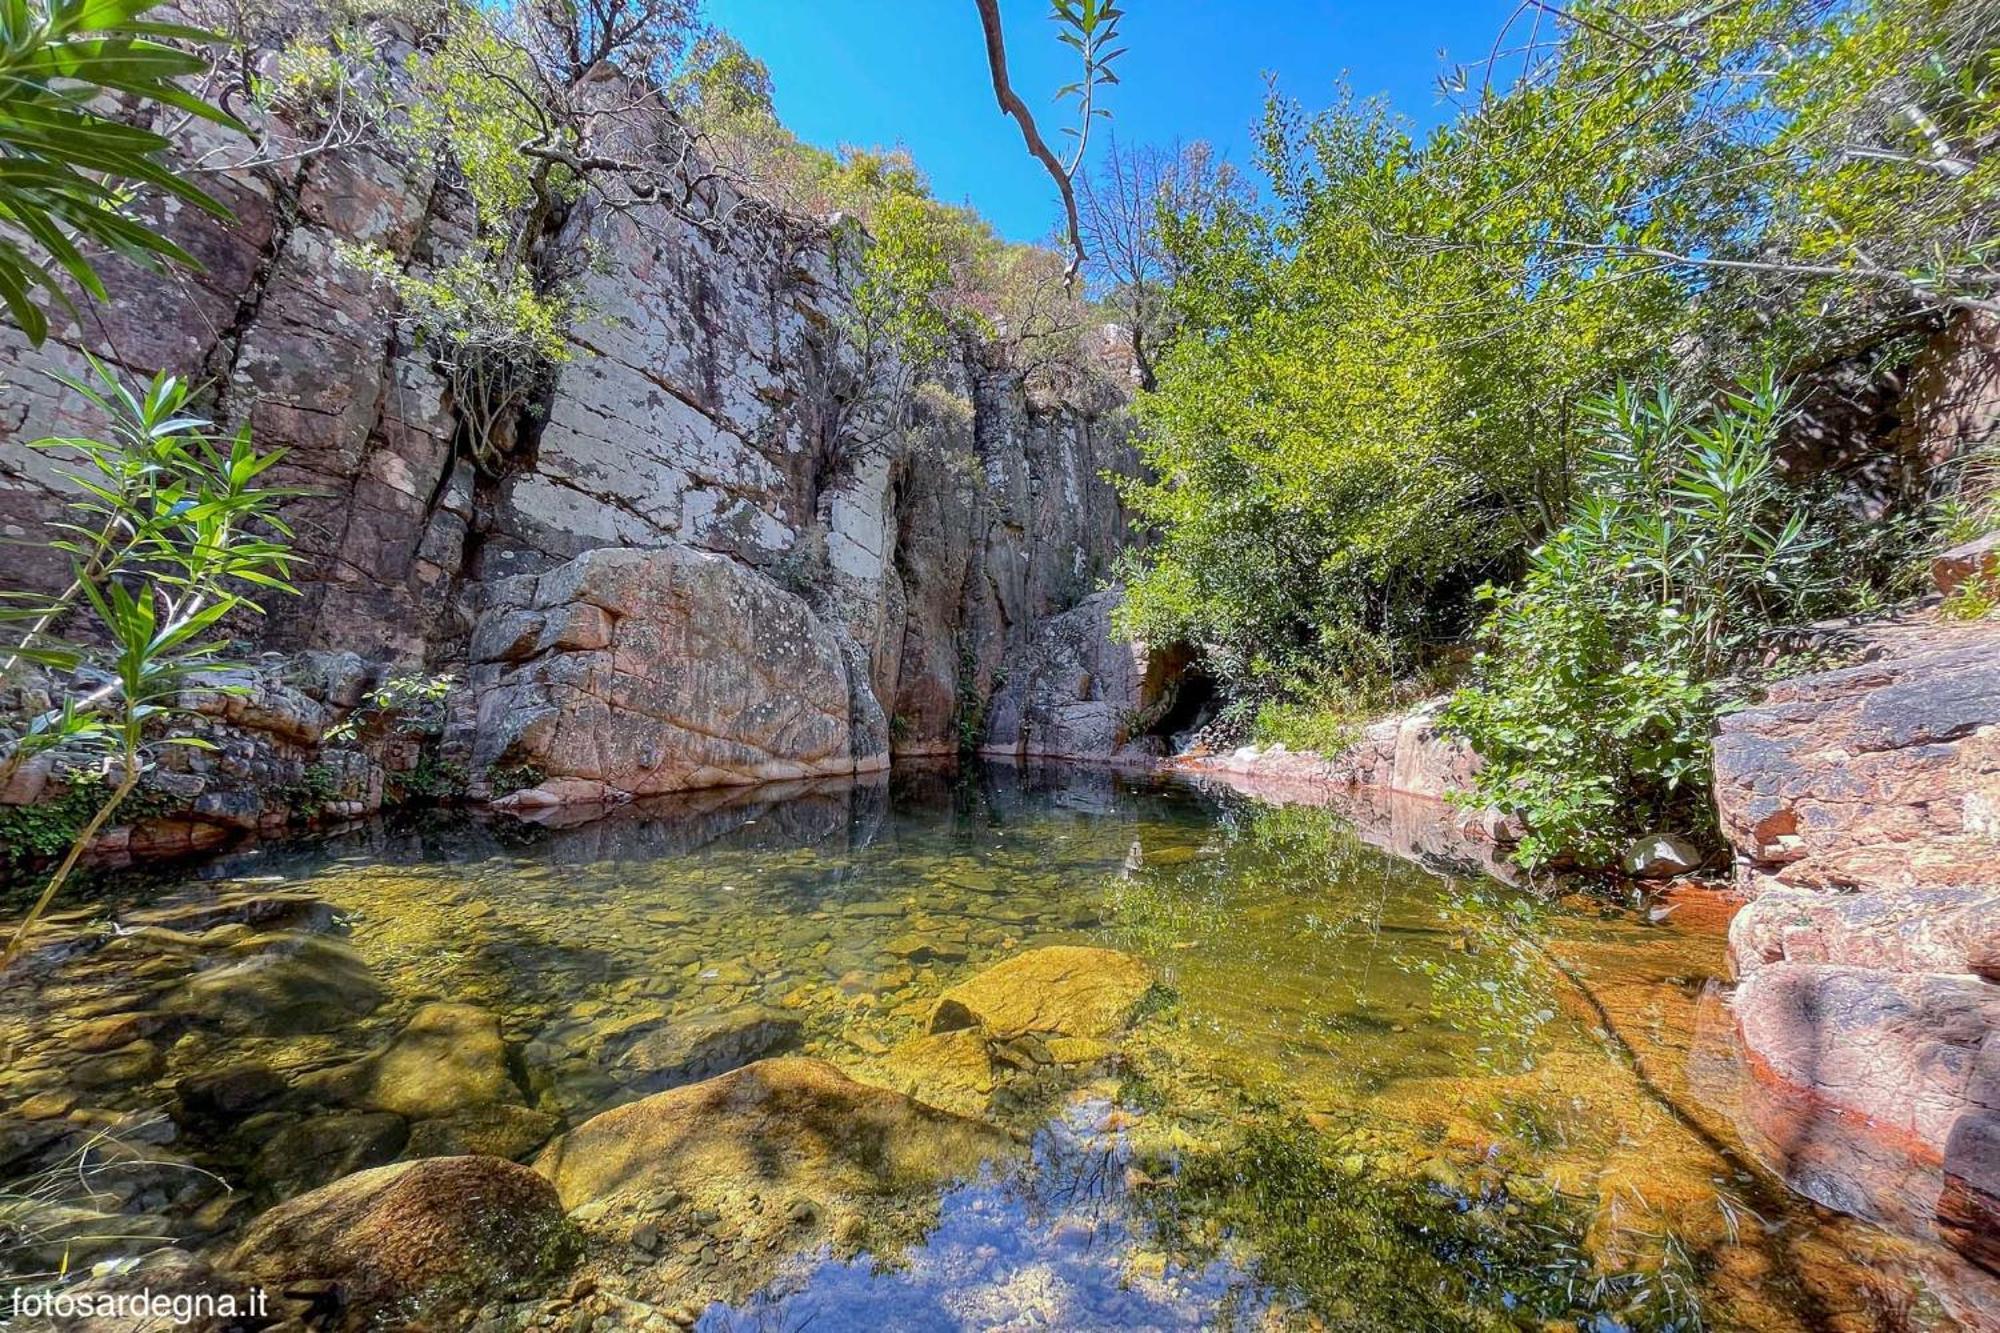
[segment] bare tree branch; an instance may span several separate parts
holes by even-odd
[[[1012,87],[1009,76],[998,0],[975,0],[983,26],[988,64],[997,101],[1002,112],[1018,121],[1027,150],[1042,163],[1058,188],[1065,210],[1068,237],[1072,252],[1066,271],[1067,279],[1073,281],[1087,257],[1071,174],[1044,140],[1030,110]]]

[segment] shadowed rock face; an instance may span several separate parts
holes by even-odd
[[[1003,665],[1003,681],[991,700],[984,748],[988,753],[1026,758],[1149,761],[1162,752],[1161,739],[1144,733],[1172,703],[1190,660],[1188,654],[1121,640],[1113,630],[1111,618],[1123,597],[1118,589],[1107,589],[1039,625],[1031,636],[1010,654]]]

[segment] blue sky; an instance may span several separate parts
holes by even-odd
[[[707,0],[707,17],[734,34],[772,69],[780,117],[801,137],[818,145],[906,146],[945,201],[970,202],[1012,240],[1044,239],[1057,216],[1053,186],[1025,153],[1017,129],[997,111],[985,65],[978,16],[972,0]],[[1120,84],[1111,90],[1112,127],[1121,138],[1152,142],[1205,138],[1246,168],[1251,160],[1250,128],[1260,114],[1266,71],[1277,73],[1284,89],[1313,105],[1327,103],[1342,72],[1359,94],[1386,93],[1400,112],[1425,126],[1444,115],[1435,91],[1442,47],[1453,62],[1482,62],[1514,4],[1508,0],[1128,0]],[[1049,102],[1055,89],[1073,78],[1068,49],[1056,43],[1045,0],[1004,0],[1012,79],[1054,143],[1060,111]]]

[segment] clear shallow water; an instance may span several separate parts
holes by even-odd
[[[1336,815],[1085,772],[993,769],[959,784],[939,775],[708,794],[562,829],[453,820],[396,832],[377,827],[302,850],[235,858],[193,881],[112,900],[135,935],[75,957],[0,1013],[0,1117],[33,1096],[70,1100],[70,1118],[167,1108],[179,1123],[172,1150],[236,1187],[230,1196],[162,1189],[126,1200],[188,1244],[220,1243],[259,1208],[332,1172],[415,1150],[413,1128],[314,1104],[324,1072],[388,1042],[426,1002],[471,1003],[497,1016],[510,1078],[550,1129],[650,1092],[657,1072],[628,1054],[645,1034],[727,1029],[702,1074],[766,1052],[815,1054],[856,1077],[1007,1127],[1027,1146],[966,1179],[794,1248],[714,1222],[654,1256],[606,1241],[592,1248],[594,1281],[640,1310],[679,1310],[707,1328],[1680,1327],[1947,1327],[1930,1255],[1794,1201],[1734,1148],[1720,933],[1683,912],[1543,902],[1494,882],[1433,871],[1374,850]],[[1095,1059],[969,1074],[909,1057],[936,995],[986,966],[1046,943],[1107,946],[1143,959],[1159,982],[1133,1029]],[[297,924],[200,926],[187,912],[243,889],[307,896],[330,907],[346,943],[294,952]],[[286,1090],[223,1122],[188,1113],[176,1088],[251,1061]],[[285,984],[231,992],[224,1012],[189,1011],[186,997],[217,951],[288,958]],[[77,1038],[136,1011],[137,1046]]]

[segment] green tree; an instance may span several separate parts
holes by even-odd
[[[1274,98],[1259,157],[1268,185],[1264,204],[1167,221],[1161,240],[1176,257],[1176,341],[1161,360],[1159,391],[1140,401],[1150,477],[1127,486],[1128,499],[1161,540],[1127,562],[1127,630],[1215,645],[1216,666],[1243,687],[1339,672],[1406,671],[1470,622],[1474,587],[1523,573],[1527,554],[1566,518],[1588,438],[1579,404],[1618,381],[1669,366],[1675,386],[1699,397],[1768,361],[1788,366],[1868,343],[1955,309],[1991,309],[2000,283],[1993,250],[1996,6],[1989,0],[1766,0],[1734,6],[1643,0],[1635,4],[1584,3],[1554,15],[1529,5],[1497,46],[1519,53],[1449,77],[1461,113],[1421,142],[1377,105],[1347,101],[1316,115]]]
[[[1768,374],[1698,411],[1663,385],[1646,394],[1627,384],[1587,405],[1597,443],[1586,458],[1581,493],[1569,520],[1532,554],[1526,575],[1514,588],[1481,590],[1491,607],[1473,684],[1455,695],[1441,721],[1486,761],[1466,799],[1519,817],[1526,830],[1516,855],[1530,867],[1564,856],[1592,866],[1613,863],[1631,837],[1662,829],[1703,836],[1714,830],[1708,787],[1710,733],[1726,677],[1752,659],[1766,630],[1833,609],[1843,597],[1827,530],[1801,494],[1777,475],[1773,449],[1784,418],[1784,395]]]

